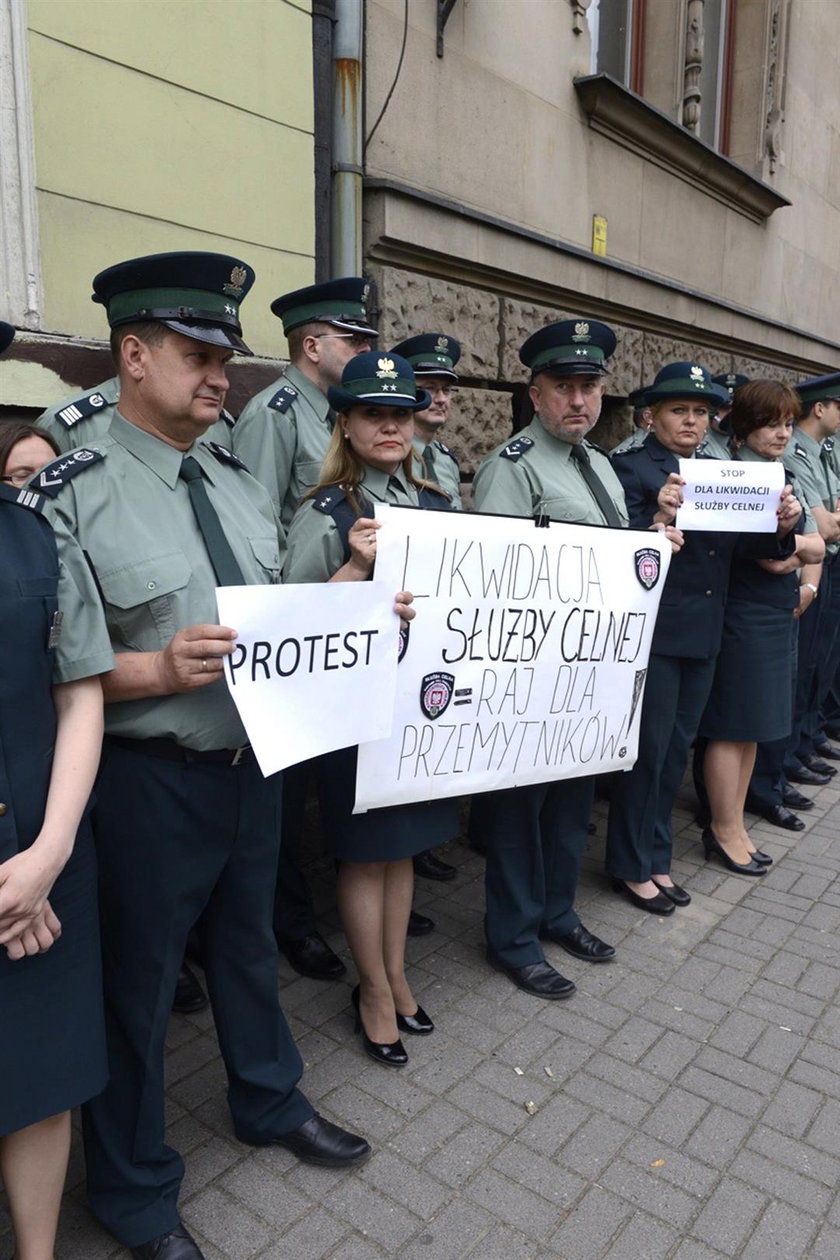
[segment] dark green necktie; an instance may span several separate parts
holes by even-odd
[[[432,445],[428,443],[423,450],[423,459],[426,466],[428,479],[432,481],[436,481],[435,470],[434,451]]]
[[[219,585],[224,586],[245,585],[245,580],[222,528],[217,514],[211,503],[204,484],[201,467],[194,457],[188,455],[183,461],[179,475],[187,484],[192,506],[208,555]]]
[[[613,502],[599,478],[591,466],[589,454],[585,447],[580,444],[571,444],[570,449],[570,458],[576,462],[580,472],[599,508],[605,519],[606,524],[611,527],[621,527],[622,522]]]

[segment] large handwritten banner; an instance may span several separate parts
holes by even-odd
[[[630,768],[636,759],[639,719],[651,638],[671,548],[660,534],[552,523],[547,529],[517,518],[377,507],[377,577],[386,587],[413,591],[416,610],[398,672],[394,727],[390,738],[361,745],[358,762],[356,810]]]
[[[379,582],[227,587],[216,590],[220,622],[239,631],[233,653],[225,659],[225,678],[264,776],[317,755],[390,733],[397,671],[398,622],[393,610],[394,587],[388,590]]]
[[[686,482],[683,491],[684,502],[678,511],[675,523],[679,529],[746,533],[775,531],[778,525],[776,514],[785,481],[784,467],[778,462],[745,462],[702,459],[679,459],[679,474]]]

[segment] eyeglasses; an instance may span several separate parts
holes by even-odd
[[[25,486],[31,479],[37,469],[31,469],[8,475],[0,476],[0,481],[8,483],[18,488]]]
[[[450,385],[441,385],[433,386],[429,384],[424,384],[421,377],[418,381],[419,386],[424,389],[433,396],[442,395],[445,397],[451,397],[459,392],[458,387]]]
[[[376,335],[368,333],[330,332],[328,333],[314,334],[316,339],[328,338],[341,339],[349,339],[354,346],[367,346]]]

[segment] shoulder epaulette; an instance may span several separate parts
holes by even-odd
[[[17,488],[0,483],[0,499],[13,503],[39,513],[43,512],[44,502],[43,496],[26,488]]]
[[[326,488],[312,499],[312,506],[318,511],[330,516],[339,504],[346,500],[346,492],[340,485],[334,485]]]
[[[587,439],[585,445],[591,450],[597,451],[599,453],[607,457],[608,457],[608,452],[603,448],[597,444],[592,442]]]
[[[82,448],[56,460],[36,474],[32,483],[41,494],[54,498],[71,479],[84,470],[105,459],[104,453],[92,449]]]
[[[287,385],[283,385],[268,401],[267,406],[283,414],[285,413],[298,397],[298,392],[293,386]]]
[[[608,453],[608,457],[612,460],[616,458],[621,458],[638,455],[644,448],[642,443],[636,445],[627,447],[621,450],[615,450]],[[601,449],[597,447],[594,449]]]
[[[452,459],[457,467],[458,463],[457,458],[450,448],[447,447],[443,442],[438,439],[435,439],[432,444],[435,448]]]
[[[804,447],[800,446],[800,444],[795,442],[794,445],[794,453],[798,456],[804,459],[808,459],[808,453]]]
[[[220,420],[227,424],[231,429],[237,424],[237,417],[233,416],[230,412],[223,408],[220,414]]]
[[[246,464],[228,448],[214,441],[210,441],[206,444],[213,454],[220,463],[231,465],[245,471],[249,471]]]
[[[94,392],[66,405],[56,413],[56,418],[69,430],[81,420],[110,405],[105,397],[100,393]]]
[[[512,441],[499,452],[500,456],[515,461],[519,460],[534,444],[533,439],[523,436]]]

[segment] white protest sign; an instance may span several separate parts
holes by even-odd
[[[545,529],[518,518],[430,511],[420,512],[377,505],[377,576],[386,586],[414,592],[416,613],[399,667],[393,733],[389,739],[361,744],[358,761],[355,811],[629,768],[635,762],[644,681],[658,603],[670,559],[670,545],[661,534],[553,523]]]
[[[362,738],[380,738],[390,734],[396,678],[399,624],[393,609],[395,588],[387,589],[379,582],[227,587],[216,589],[220,622],[239,631],[233,653],[225,659],[225,677],[261,769],[266,776],[304,760],[357,743]]]
[[[682,489],[684,501],[678,511],[675,524],[679,529],[747,533],[774,532],[778,525],[776,514],[785,482],[783,464],[774,461],[745,463],[710,459],[679,459],[679,474],[687,483]]]

